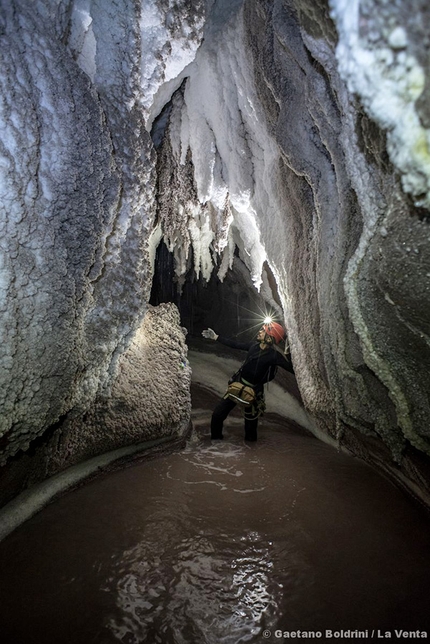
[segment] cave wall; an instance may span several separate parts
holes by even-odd
[[[28,449],[20,449],[0,470],[0,506],[4,505],[21,492],[31,486],[96,456],[127,447],[135,446],[154,439],[165,438],[177,439],[185,436],[189,430],[191,407],[190,385],[191,381],[191,371],[187,358],[186,331],[181,327],[178,309],[171,303],[165,303],[155,307],[149,306],[142,321],[127,348],[118,359],[116,371],[108,387],[101,390],[84,412],[79,408],[74,408],[57,423],[33,441]]]
[[[4,3],[1,14],[2,62],[2,235],[2,357],[1,384],[2,462],[21,448],[28,448],[30,441],[54,423],[72,407],[94,394],[106,364],[94,358],[98,352],[107,353],[97,317],[103,315],[102,307],[97,310],[94,292],[102,274],[107,239],[118,207],[120,191],[120,174],[113,160],[111,139],[100,102],[88,79],[73,62],[62,44],[50,35],[49,26],[31,6]]]
[[[246,3],[245,16],[260,97],[280,151],[279,175],[284,197],[288,243],[286,254],[289,270],[281,289],[288,299],[287,316],[290,320],[292,352],[302,394],[308,407],[344,445],[354,446],[361,455],[384,460],[373,441],[358,440],[357,434],[381,438],[397,465],[392,467],[409,473],[424,461],[415,450],[429,454],[429,345],[428,341],[429,299],[428,267],[430,262],[428,203],[422,181],[414,183],[410,175],[419,174],[414,161],[399,163],[399,152],[369,109],[345,85],[336,60],[336,40],[328,8],[322,2],[317,12],[312,2]],[[400,50],[412,57],[420,31],[416,15],[410,19],[411,42],[395,43],[392,34],[406,18],[406,13],[376,6],[380,10],[372,26],[395,58]],[[417,484],[428,488],[427,466],[414,476]],[[368,23],[373,12],[364,7],[362,21],[367,34],[371,30]],[[385,95],[388,112],[398,96]],[[404,110],[412,110],[406,98]]]
[[[89,422],[80,424],[80,435],[66,440],[70,427],[79,425],[78,419],[95,414],[96,401],[110,394],[125,350],[141,331],[151,286],[152,271],[149,238],[155,215],[155,151],[145,125],[158,85],[169,79],[168,63],[159,68],[159,61],[175,54],[168,42],[178,27],[170,21],[152,49],[142,45],[142,24],[151,18],[149,3],[58,0],[0,1],[0,29],[2,64],[0,72],[1,275],[0,286],[1,317],[0,424],[0,475],[6,496],[56,471],[90,455],[130,443],[136,432],[98,429],[94,436]],[[185,1],[176,8],[183,13],[183,30],[177,36],[177,46],[190,52],[175,62],[174,76],[195,50],[201,39],[202,17],[196,2],[193,12]],[[136,391],[135,409],[143,416],[139,425],[144,438],[147,415],[158,418],[158,403]],[[178,402],[176,392],[190,379],[183,368],[171,382],[172,405]],[[175,351],[179,321],[173,314],[166,346]],[[179,430],[182,425],[173,416],[164,431],[154,420],[159,432]],[[159,16],[168,17],[169,5],[163,4]],[[28,472],[21,470],[25,461]]]
[[[428,138],[423,94],[428,83],[428,60],[417,45],[423,38],[429,14],[426,5],[393,7],[377,2],[355,3],[278,0],[254,0],[230,16],[222,31],[210,28],[198,53],[190,78],[172,102],[170,120],[160,155],[159,223],[176,258],[178,274],[184,274],[190,247],[197,256],[196,273],[215,270],[222,281],[237,249],[257,288],[266,261],[275,277],[288,331],[297,378],[304,401],[323,429],[351,451],[387,469],[401,481],[406,477],[429,498],[429,378],[429,352],[428,329],[429,283]]]

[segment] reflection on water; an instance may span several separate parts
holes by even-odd
[[[270,583],[270,575],[273,569],[269,547],[262,545],[260,535],[250,534],[237,544],[225,534],[218,535],[197,534],[191,538],[180,541],[175,549],[161,552],[156,541],[141,542],[134,550],[125,553],[121,566],[128,562],[127,569],[115,580],[113,589],[108,586],[104,589],[115,594],[120,616],[111,619],[107,626],[115,635],[119,641],[134,642],[145,641],[164,642],[168,641],[183,642],[231,643],[249,641],[260,631],[259,627],[264,613],[270,608],[275,613],[281,597],[281,588]],[[243,555],[233,556],[239,547]],[[214,540],[218,549],[215,553]]]
[[[244,444],[202,444],[194,439],[183,452],[158,470],[158,476],[175,485],[174,499],[180,489],[183,503],[172,502],[171,489],[166,498],[157,494],[155,499],[156,510],[147,517],[139,542],[131,549],[121,553],[110,581],[103,590],[115,594],[118,613],[106,625],[120,642],[198,642],[210,644],[222,643],[231,644],[252,641],[261,631],[261,623],[266,627],[280,611],[284,584],[273,578],[274,560],[280,554],[264,532],[252,530],[252,522],[243,524],[244,534],[241,533],[240,499],[235,503],[231,495],[264,491],[265,486],[249,487],[249,477],[245,477],[243,489],[236,487],[244,474],[238,466],[247,450]],[[218,500],[228,504],[221,516],[213,494],[222,495]],[[203,493],[189,492],[186,486],[202,486]],[[252,458],[253,466],[259,465],[259,459]],[[262,468],[260,463],[258,480],[262,478]],[[257,515],[257,506],[249,514]],[[237,507],[232,514],[232,503]]]
[[[385,628],[425,629],[428,623],[427,584],[430,573],[429,521],[397,490],[365,466],[304,435],[272,427],[254,444],[245,444],[240,432],[230,431],[224,441],[212,443],[206,435],[194,435],[184,451],[150,460],[99,478],[50,505],[0,544],[0,591],[2,644],[214,644],[277,642],[274,631]],[[272,636],[263,641],[263,630],[272,631]]]

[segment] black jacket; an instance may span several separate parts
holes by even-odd
[[[258,341],[245,343],[241,343],[219,335],[217,341],[227,346],[238,349],[247,350],[248,354],[246,359],[240,370],[240,376],[253,385],[258,388],[263,387],[264,383],[271,381],[275,376],[278,366],[294,374],[294,370],[290,359],[272,347],[262,350]]]

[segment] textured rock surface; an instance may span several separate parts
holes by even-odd
[[[118,360],[117,372],[108,391],[98,397],[83,418],[71,419],[61,427],[61,450],[56,450],[48,460],[50,473],[54,473],[67,465],[118,447],[177,433],[183,433],[189,422],[191,408],[190,389],[191,372],[187,359],[187,349],[184,332],[179,325],[179,314],[174,304],[162,304],[157,307],[150,307],[127,349]]]
[[[103,363],[92,358],[103,345],[103,339],[94,332],[88,318],[95,309],[94,290],[103,268],[106,238],[111,228],[119,196],[119,175],[112,160],[112,145],[99,101],[85,75],[75,66],[62,45],[51,36],[29,6],[16,13],[3,2],[2,9],[2,122],[1,149],[2,195],[1,240],[2,250],[1,287],[2,363],[0,392],[2,409],[1,426],[3,455],[12,455],[19,449],[28,447],[30,440],[55,422],[73,406],[96,390]]]
[[[254,52],[262,76],[259,85],[271,126],[282,153],[282,185],[287,187],[285,201],[296,195],[296,216],[288,218],[290,267],[286,285],[293,305],[295,355],[299,358],[298,370],[304,396],[314,413],[329,412],[329,432],[335,428],[340,439],[352,428],[382,438],[397,462],[402,461],[402,451],[410,444],[426,453],[430,452],[428,425],[429,352],[428,348],[429,266],[430,252],[427,214],[413,206],[402,190],[399,179],[385,152],[385,137],[369,120],[362,108],[345,89],[337,71],[329,38],[315,38],[310,27],[313,15],[305,3],[297,3],[297,12],[286,12],[285,4],[274,2],[271,9],[248,14]],[[280,69],[288,70],[290,87],[280,81]],[[273,95],[280,110],[271,114]],[[333,29],[328,23],[324,31],[329,35]],[[295,21],[301,16],[307,29]],[[258,34],[256,18],[259,14],[260,21]],[[301,361],[302,347],[307,349]],[[269,104],[268,87],[272,95]]]
[[[429,94],[430,63],[428,55],[430,19],[429,3],[406,0],[389,3],[371,0],[347,2],[343,0],[331,0],[332,12],[339,34],[339,40],[336,53],[341,74],[348,82],[349,89],[357,93],[367,112],[387,133],[387,148],[390,158],[400,175],[403,190],[412,196],[417,206],[430,207],[430,162],[429,145],[430,141],[428,100]]]
[[[423,4],[416,15],[407,18],[407,3],[353,3],[348,10],[343,2],[332,2],[332,21],[328,4],[295,0],[254,1],[228,16],[222,31],[209,30],[182,95],[174,100],[168,134],[162,146],[162,169],[177,194],[183,194],[178,205],[167,189],[159,194],[166,238],[175,240],[174,251],[180,272],[185,270],[184,251],[193,246],[197,272],[204,265],[208,274],[217,252],[224,253],[221,266],[228,269],[236,245],[257,286],[265,259],[275,276],[289,331],[294,364],[304,401],[326,431],[360,455],[387,464],[401,479],[404,473],[428,491],[428,464],[418,453],[430,454],[428,422],[430,270],[429,216],[424,195],[429,175],[425,153],[428,138],[422,96],[428,64],[412,36],[419,33],[429,14]],[[368,33],[376,31],[393,57],[372,68],[377,44]],[[385,79],[386,119],[379,118],[376,110]],[[361,40],[341,22],[349,15],[359,24]],[[393,34],[401,19],[407,23],[408,38],[400,43],[401,30]],[[416,155],[415,144],[402,146],[409,133],[423,142]],[[201,240],[209,218],[212,223],[206,237],[211,254],[202,250]],[[408,127],[418,113],[420,130]],[[347,67],[348,56],[359,64]],[[397,119],[395,133],[389,123]],[[199,231],[190,239],[190,229]]]
[[[87,410],[97,394],[108,390],[119,358],[141,323],[150,290],[151,273],[147,243],[154,216],[155,156],[143,115],[141,16],[142,10],[140,3],[117,2],[37,0],[33,3],[3,0],[0,4],[1,71],[0,160],[1,182],[1,269],[0,292],[1,323],[0,450],[2,463],[44,435],[45,442],[68,415],[74,418]],[[193,46],[197,46],[200,34],[192,32]],[[160,12],[169,10],[160,2]],[[187,10],[186,2],[177,9]]]
[[[361,106],[346,90],[338,74],[331,37],[333,29],[329,19],[315,21],[315,15],[307,3],[297,3],[294,11],[275,1],[268,12],[267,5],[257,3],[255,12],[247,4],[250,41],[259,69],[258,87],[282,154],[280,168],[286,203],[295,202],[295,215],[287,218],[289,267],[285,292],[289,294],[293,351],[302,392],[309,408],[347,445],[355,431],[380,438],[400,464],[409,444],[429,454],[428,408],[429,366],[428,335],[429,280],[427,275],[430,257],[428,221],[403,192],[397,175],[387,156],[385,136],[369,119]],[[280,69],[288,71],[289,84],[285,85]],[[317,37],[322,28],[326,38]]]
[[[120,356],[116,375],[109,390],[98,396],[85,414],[70,414],[58,427],[54,428],[49,437],[33,443],[31,449],[20,453],[0,471],[0,504],[4,504],[23,489],[71,466],[103,453],[123,447],[166,436],[182,436],[188,426],[190,415],[190,384],[191,372],[187,359],[187,349],[184,332],[179,325],[179,314],[174,304],[162,304],[157,307],[150,307],[127,350]]]

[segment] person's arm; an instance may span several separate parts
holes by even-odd
[[[218,336],[217,341],[222,343],[223,344],[232,348],[239,349],[247,351],[249,350],[253,343],[251,342],[244,343],[238,342],[232,339],[222,336]]]
[[[294,375],[295,374],[291,359],[289,356],[286,356],[277,351],[276,354],[276,364],[282,368],[288,371]]]
[[[226,337],[220,336],[214,332],[210,327],[202,332],[203,337],[216,341],[218,341],[223,344],[230,347],[243,350],[248,351],[252,344],[252,342],[245,343],[241,343]]]

